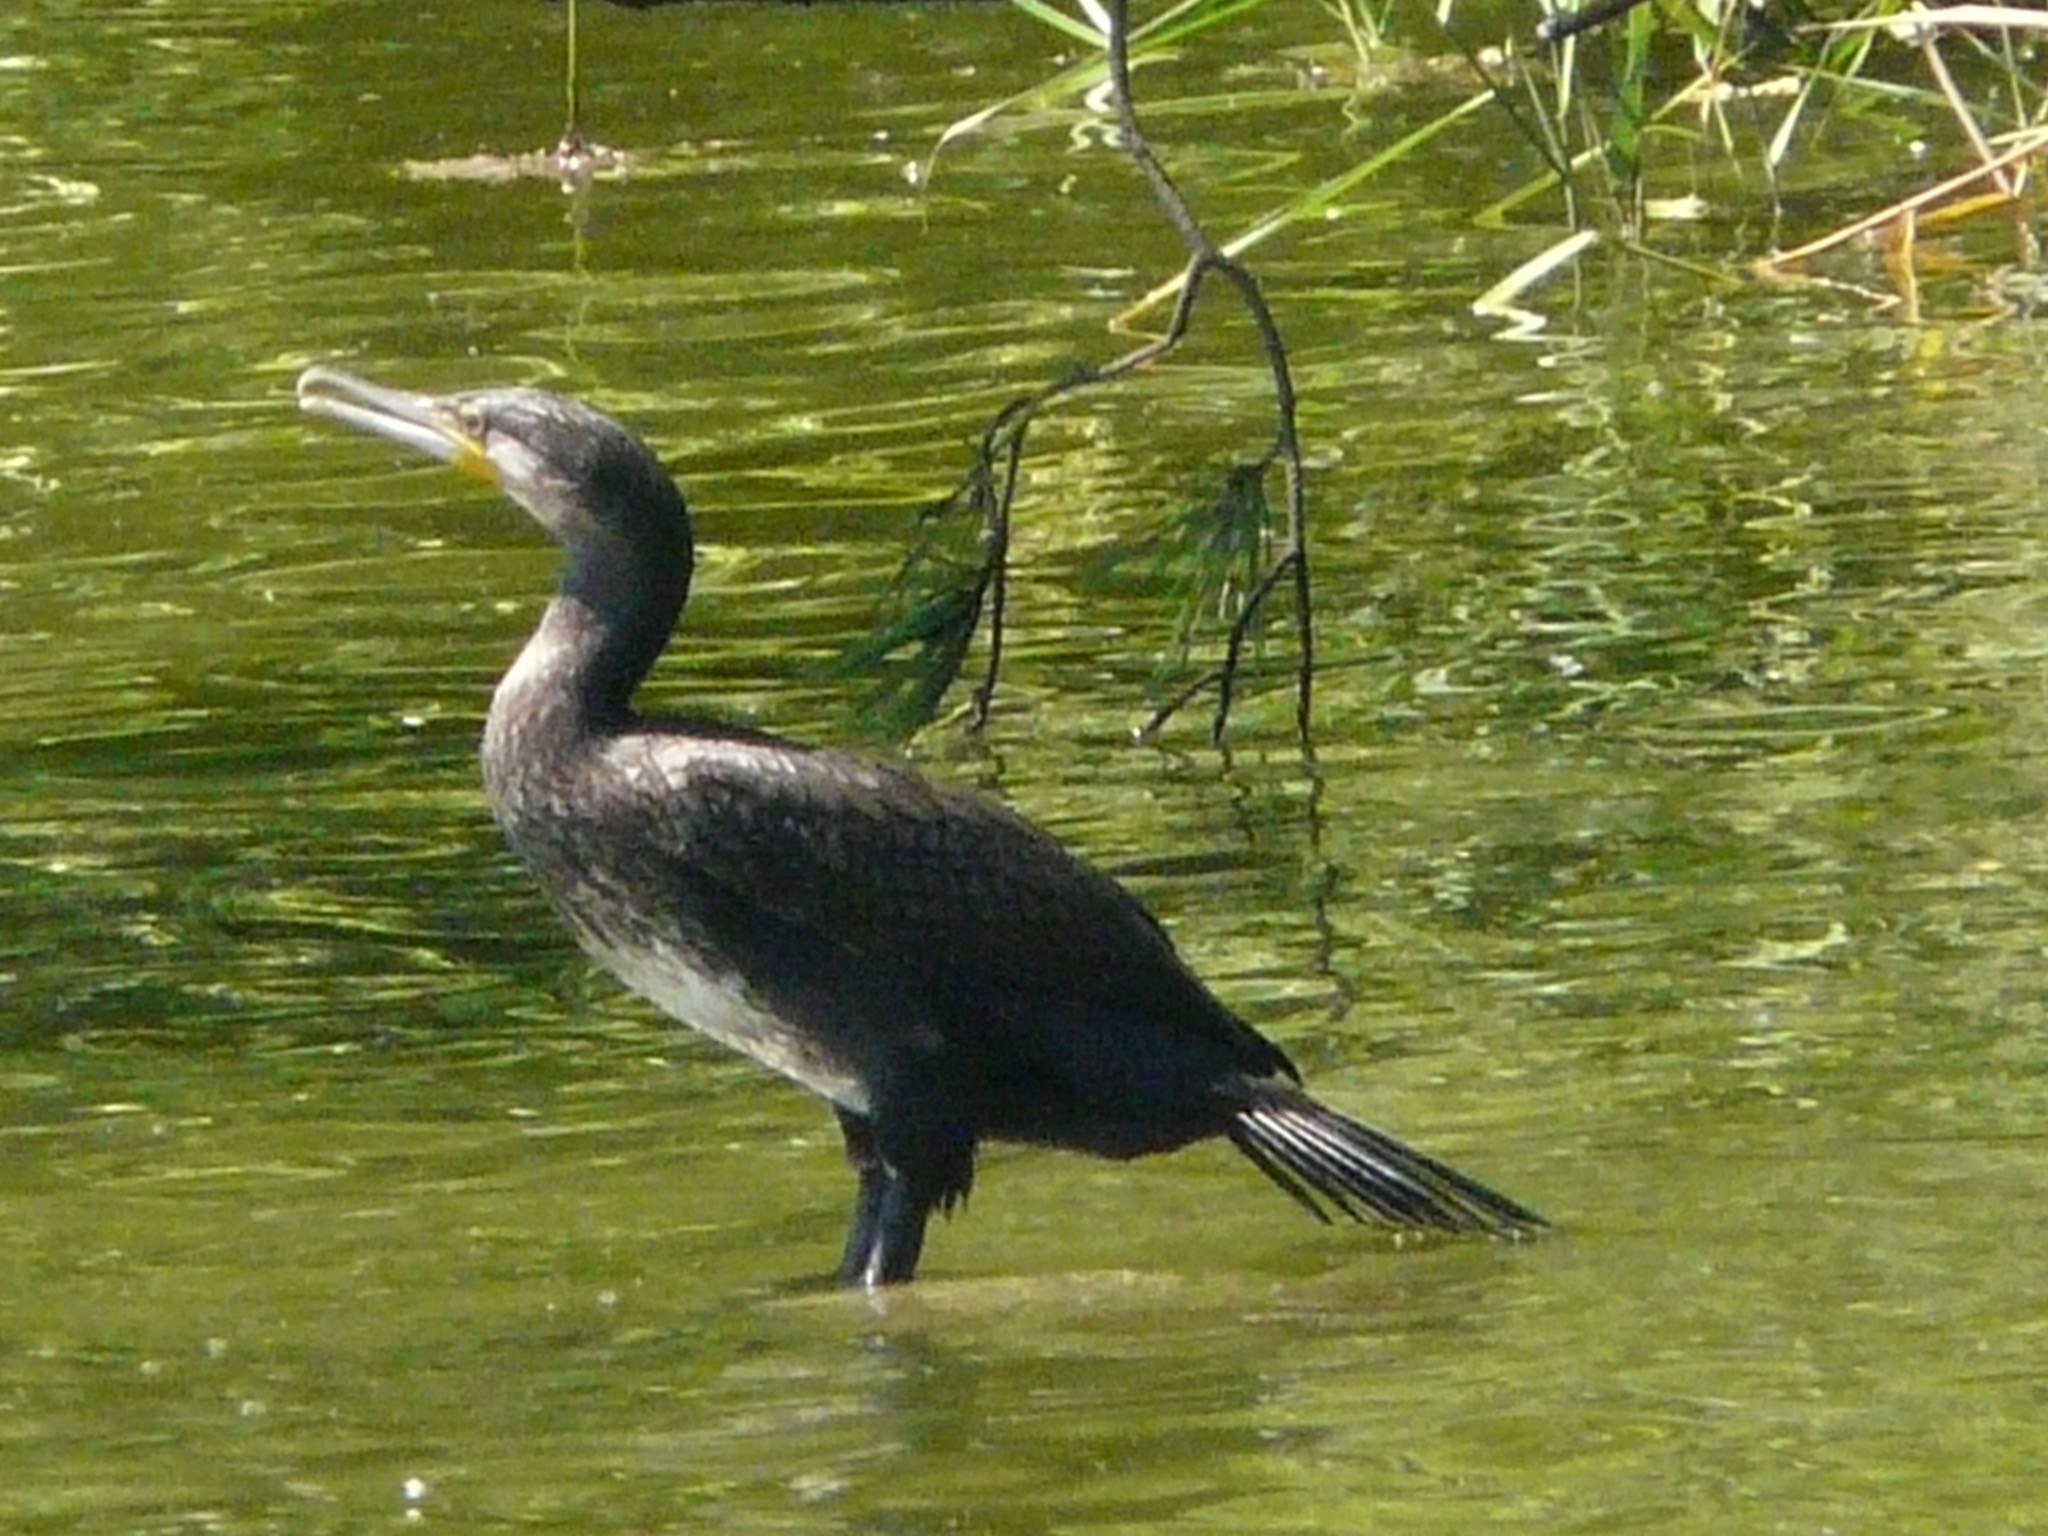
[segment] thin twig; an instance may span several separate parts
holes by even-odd
[[[582,137],[580,90],[580,62],[577,0],[568,0],[566,8],[566,125],[563,137],[564,144],[580,142]]]
[[[1920,43],[1924,61],[1954,115],[1982,161],[1988,165],[1994,158],[1994,153],[1955,84],[1939,48],[1937,30],[1929,27],[1921,32]],[[2001,168],[1992,172],[1998,188],[2009,197],[2017,196],[2017,187]]]
[[[1535,35],[1539,42],[1559,44],[1579,34],[1622,16],[1640,4],[1644,0],[1597,0],[1574,13],[1554,12],[1540,20],[1535,29]]]
[[[1283,574],[1293,573],[1297,610],[1297,731],[1308,739],[1312,706],[1313,632],[1306,534],[1304,475],[1297,426],[1296,402],[1284,340],[1253,274],[1211,239],[1151,148],[1138,122],[1129,74],[1129,0],[1110,0],[1109,74],[1126,150],[1138,165],[1162,211],[1190,249],[1192,260],[1176,318],[1184,321],[1202,274],[1214,270],[1234,286],[1258,330],[1273,380],[1278,428],[1268,463],[1277,457],[1284,469],[1287,512],[1286,544],[1267,574],[1250,589],[1229,634],[1224,663],[1216,683],[1218,703],[1210,734],[1219,745],[1224,738],[1243,644],[1265,598]],[[1156,731],[1168,716],[1193,697],[1192,693],[1149,721],[1147,731]]]
[[[1223,667],[1202,676],[1153,713],[1138,735],[1149,738],[1177,711],[1213,685],[1218,701],[1211,739],[1222,745],[1243,648],[1264,600],[1283,577],[1292,575],[1298,637],[1297,730],[1306,741],[1310,727],[1314,652],[1302,462],[1296,425],[1297,405],[1284,342],[1252,272],[1211,240],[1151,149],[1136,121],[1130,86],[1128,47],[1128,0],[1111,0],[1107,46],[1109,72],[1126,149],[1138,164],[1159,206],[1192,252],[1164,332],[1107,363],[1083,366],[1004,405],[984,432],[975,463],[946,504],[977,507],[983,518],[982,564],[968,600],[967,624],[974,625],[986,607],[990,625],[989,657],[970,704],[970,724],[980,729],[989,717],[1002,653],[1010,522],[1025,437],[1039,412],[1072,392],[1127,376],[1175,348],[1186,336],[1205,276],[1218,272],[1237,290],[1259,333],[1273,379],[1279,424],[1273,444],[1256,466],[1260,473],[1281,462],[1286,484],[1286,544],[1271,566],[1250,589],[1230,628]]]
[[[2018,139],[2012,146],[1994,158],[1802,246],[1760,260],[1756,266],[1764,272],[1785,267],[1814,256],[1879,227],[1907,212],[1916,212],[1977,181],[2001,172],[2007,166],[2048,149],[2048,130],[2037,130]]]
[[[985,515],[985,538],[987,542],[982,575],[975,594],[974,609],[978,613],[984,594],[989,598],[990,642],[984,675],[973,696],[973,717],[977,724],[985,723],[989,713],[1001,662],[1006,611],[1010,517],[1029,417],[1019,422],[1007,437],[1001,489],[993,494]]]
[[[982,564],[968,602],[967,624],[976,624],[986,605],[990,624],[989,653],[982,679],[973,692],[969,719],[975,730],[987,725],[1003,651],[1011,519],[1025,438],[1038,413],[1068,393],[1111,381],[1142,367],[1179,343],[1188,329],[1199,277],[1188,282],[1164,334],[1103,365],[1086,365],[1003,406],[985,431],[974,465],[946,504],[968,503],[981,511],[984,526]]]

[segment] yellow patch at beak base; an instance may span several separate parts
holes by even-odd
[[[472,439],[464,438],[459,441],[458,450],[450,462],[457,472],[495,487],[499,485],[499,475],[496,467],[480,447]]]

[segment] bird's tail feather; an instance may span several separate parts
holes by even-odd
[[[1231,1142],[1262,1172],[1321,1221],[1331,1220],[1324,1202],[1356,1221],[1379,1223],[1400,1228],[1490,1232],[1506,1236],[1525,1236],[1548,1223],[1520,1204],[1387,1135],[1331,1110],[1298,1090],[1281,1085],[1255,1084],[1227,1131]]]

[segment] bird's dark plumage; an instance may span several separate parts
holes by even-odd
[[[639,718],[630,701],[682,614],[692,571],[691,525],[679,491],[651,453],[619,424],[580,403],[526,389],[421,397],[316,367],[298,385],[304,409],[404,443],[494,482],[562,542],[567,566],[554,602],[494,695],[482,746],[488,800],[507,837],[590,954],[665,1011],[825,1096],[835,1107],[860,1186],[840,1277],[864,1285],[911,1278],[931,1210],[949,1208],[969,1192],[977,1144],[988,1139],[1055,1145],[1122,1159],[1223,1135],[1308,1210],[1409,1227],[1525,1234],[1543,1222],[1523,1206],[1308,1097],[1287,1057],[1220,1003],[1182,962],[1160,926],[1119,886],[1008,809],[888,763],[699,720]]]

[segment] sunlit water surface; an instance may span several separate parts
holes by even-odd
[[[1176,248],[1092,114],[1066,101],[950,149],[925,195],[905,175],[944,123],[1051,72],[1050,35],[1001,7],[589,11],[591,126],[641,160],[572,221],[556,188],[407,179],[404,162],[545,148],[560,125],[559,14],[548,7],[14,2],[0,38],[0,1506],[15,1532],[686,1531],[2001,1531],[2048,1528],[2044,940],[2047,607],[2040,331],[1976,302],[1972,248],[1914,328],[1841,291],[1709,291],[1617,256],[1540,295],[1548,329],[1516,343],[1468,302],[1557,228],[1480,232],[1469,217],[1536,167],[1490,119],[1257,255],[1297,362],[1312,469],[1322,663],[1313,760],[1291,741],[1280,631],[1222,760],[1194,717],[1133,748],[1181,604],[1145,541],[1267,430],[1263,371],[1222,296],[1180,360],[1049,418],[1027,458],[1010,657],[988,735],[941,723],[910,744],[935,772],[987,786],[1132,881],[1223,995],[1289,1047],[1324,1094],[1526,1198],[1559,1223],[1542,1243],[1409,1245],[1310,1224],[1224,1149],[1128,1168],[998,1149],[913,1290],[870,1300],[821,1290],[852,1191],[818,1105],[670,1028],[581,965],[489,829],[472,760],[483,704],[550,584],[553,555],[516,512],[379,445],[301,421],[290,381],[316,359],[425,387],[536,381],[597,397],[656,441],[692,491],[704,550],[689,634],[657,691],[810,738],[855,740],[858,685],[826,664],[865,630],[919,507],[951,486],[982,423],[1011,394],[1118,347],[1105,320],[1175,267]],[[1348,137],[1344,92],[1297,89],[1298,51],[1335,28],[1307,7],[1262,17],[1146,77],[1176,169],[1225,233],[1451,104],[1460,86],[1377,93]],[[1883,135],[1843,129],[1827,151],[1890,168]],[[1657,240],[1719,254],[1742,237],[1713,224]]]

